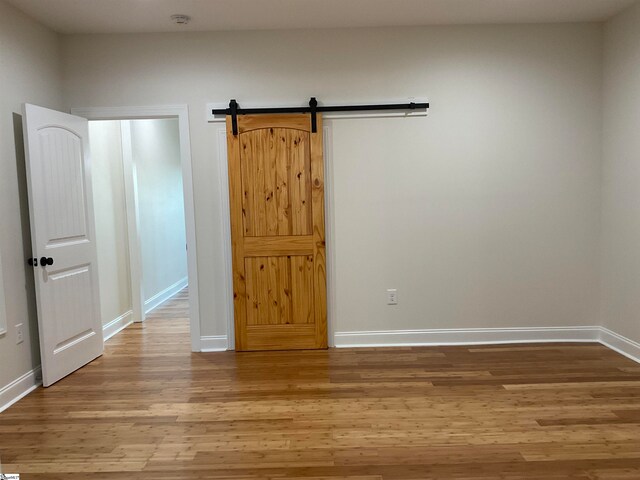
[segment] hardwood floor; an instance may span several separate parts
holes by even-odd
[[[134,325],[107,342],[105,355],[47,390],[41,388],[0,415],[0,456],[5,473],[22,473],[21,479],[242,479],[271,478],[379,480],[384,479],[455,479],[640,480],[640,366],[598,344],[553,344],[468,347],[359,349],[256,353],[190,353],[185,299],[177,299],[155,312],[144,324]]]

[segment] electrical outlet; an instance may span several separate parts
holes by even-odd
[[[397,305],[398,303],[398,298],[397,289],[387,289],[387,304],[390,305]]]
[[[24,341],[23,330],[23,324],[21,323],[16,325],[15,324],[16,334],[16,344],[20,344]]]

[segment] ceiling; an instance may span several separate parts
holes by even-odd
[[[224,30],[401,26],[459,24],[578,22],[606,20],[637,1],[635,0],[5,0],[60,33],[97,33],[207,31]],[[188,14],[193,20],[186,26],[176,26],[168,18],[173,14]]]

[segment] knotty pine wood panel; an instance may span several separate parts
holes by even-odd
[[[304,131],[285,128],[259,128],[240,135],[242,186],[243,193],[244,231],[245,237],[258,237],[304,235],[312,235],[311,168],[309,133]]]
[[[247,317],[246,308],[246,284],[244,268],[244,225],[245,212],[243,208],[244,194],[242,187],[243,180],[240,153],[240,144],[237,137],[233,135],[233,131],[231,118],[227,115],[226,124],[227,137],[228,171],[230,207],[231,242],[232,252],[233,288],[235,341],[237,350],[247,343],[245,326]]]
[[[312,204],[314,253],[313,258],[313,279],[314,283],[313,292],[313,305],[316,330],[316,338],[321,341],[320,348],[327,348],[328,344],[326,275],[326,247],[324,215],[324,164],[323,141],[323,119],[320,114],[317,118],[317,129],[318,133],[311,136],[311,152],[310,156],[311,164]]]
[[[279,351],[301,349],[312,349],[316,348],[315,335],[315,325],[303,323],[291,323],[289,324],[278,324],[278,328],[275,330],[271,324],[251,325],[247,325],[247,335],[250,340],[251,349],[255,351],[269,350]],[[305,368],[301,364],[300,368]]]
[[[291,115],[245,115],[239,119],[239,135],[232,135],[231,121],[227,118],[227,131],[234,296],[235,346],[238,351],[327,348],[327,336],[324,203],[323,131],[321,114],[317,117],[318,132],[311,132],[309,115],[295,114]],[[290,257],[291,265],[277,258]],[[290,282],[290,291],[280,286]],[[292,325],[306,325],[299,328],[288,328]],[[283,290],[287,298],[280,300]]]
[[[307,236],[290,236],[268,237],[245,237],[244,242],[244,248],[245,256],[285,255],[312,255],[314,251],[314,240],[312,235]]]
[[[299,130],[306,132],[310,132],[310,115],[306,114],[261,114],[259,115],[242,115],[238,116],[238,132],[241,134],[251,131],[265,128],[265,123],[268,123],[269,127]],[[317,117],[321,117],[320,113]]]
[[[292,316],[292,323],[314,324],[313,305],[314,295],[313,256],[291,256],[291,268]]]
[[[245,269],[247,304],[247,326],[263,325],[308,324],[314,324],[312,303],[313,299],[313,255],[306,256],[285,256],[253,257],[245,258]]]
[[[0,414],[0,452],[4,472],[20,472],[26,480],[85,480],[264,479],[268,478],[378,480],[420,479],[493,480],[639,480],[640,476],[640,371],[637,364],[599,344],[555,344],[458,347],[418,347],[234,353],[190,353],[187,298],[181,298],[154,311],[145,323],[132,325],[108,341],[103,356],[46,390],[41,388]]]

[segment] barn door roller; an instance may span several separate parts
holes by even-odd
[[[402,104],[356,105],[332,106],[319,106],[315,97],[311,97],[308,106],[292,107],[247,108],[240,108],[236,100],[232,98],[227,109],[213,109],[212,114],[219,114],[230,115],[232,119],[232,130],[235,137],[238,133],[237,116],[245,114],[262,114],[295,113],[309,113],[311,117],[311,129],[314,134],[317,130],[317,113],[328,112],[372,111],[397,110],[395,111],[423,109],[429,108],[429,103],[414,103],[414,102]]]

